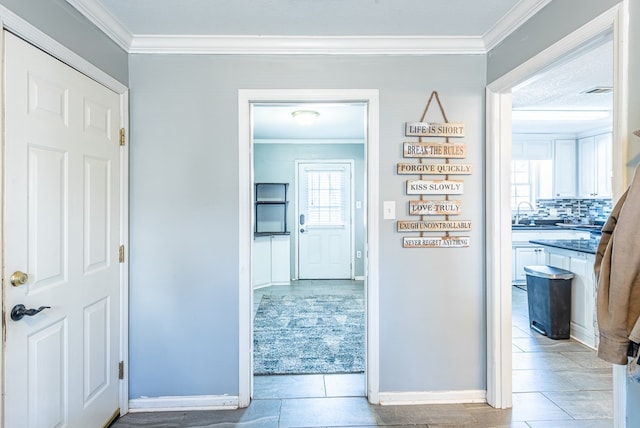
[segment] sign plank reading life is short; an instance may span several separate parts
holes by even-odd
[[[441,123],[419,122],[405,122],[405,136],[430,137],[465,137],[465,127],[463,123]]]
[[[403,145],[403,157],[408,158],[466,158],[466,145],[463,143],[421,143],[405,142]]]
[[[456,215],[461,213],[462,200],[452,200],[448,201],[444,200],[409,200],[409,215]]]
[[[406,187],[407,194],[411,195],[436,194],[463,194],[463,180],[407,180]]]
[[[467,220],[435,220],[431,221],[397,221],[397,232],[413,232],[420,231],[418,232],[447,231],[471,231],[471,221]]]
[[[472,173],[472,166],[469,164],[453,164],[449,163],[433,164],[405,163],[397,163],[397,173],[402,175],[415,174],[420,174],[443,175],[447,174],[454,175],[467,175]]]
[[[469,247],[469,237],[452,237],[403,237],[403,248],[456,248]]]

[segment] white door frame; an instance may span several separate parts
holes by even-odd
[[[251,268],[253,155],[253,143],[251,139],[251,124],[250,105],[254,102],[320,102],[324,101],[343,102],[367,102],[367,134],[365,148],[365,206],[367,214],[367,226],[364,256],[365,260],[365,291],[367,310],[366,349],[366,389],[369,402],[373,404],[379,404],[379,213],[379,93],[377,89],[367,90],[258,90],[238,90],[239,158],[239,345],[239,407],[246,407],[251,403],[253,371],[252,362],[252,301]]]
[[[486,94],[486,180],[487,184],[486,213],[487,331],[487,402],[498,409],[512,407],[511,286],[511,221],[510,198],[511,129],[511,89],[515,86],[589,40],[609,29],[613,29],[614,47],[614,95],[613,154],[613,186],[614,198],[618,198],[627,186],[626,167],[627,155],[627,57],[628,9],[626,0],[611,9],[503,76],[488,86]],[[614,422],[616,427],[623,427],[626,399],[624,366],[614,366]]]
[[[129,203],[129,92],[127,87],[82,57],[50,37],[0,4],[0,29],[10,31],[52,56],[65,63],[120,95],[121,113],[120,122],[125,131],[125,145],[121,147],[121,155],[120,198],[121,214],[120,243],[125,246],[125,262],[120,264],[120,338],[119,351],[120,361],[124,362],[124,378],[120,380],[119,391],[119,406],[121,415],[127,414],[129,407],[128,344],[129,281]],[[0,180],[4,180],[4,162],[3,151],[0,149]],[[3,119],[5,114],[0,114],[0,127],[4,129]],[[0,43],[0,57],[4,57],[3,44]],[[0,226],[0,242],[4,242],[2,231]],[[4,420],[4,416],[0,405],[0,420]],[[4,370],[4,354],[2,354],[2,367]],[[2,305],[2,293],[0,293],[0,305]],[[3,37],[0,31],[0,42]],[[5,107],[0,104],[0,110]],[[1,183],[3,189],[5,183]]]
[[[355,191],[355,182],[354,178],[355,162],[350,159],[316,159],[312,160],[295,160],[295,177],[294,190],[296,197],[295,210],[295,219],[296,225],[295,232],[294,271],[294,278],[299,279],[299,217],[300,215],[298,194],[299,190],[299,164],[317,164],[340,163],[350,164],[351,174],[349,178],[350,206],[350,216],[349,220],[350,230],[350,276],[353,280],[355,276],[355,258],[353,253],[355,237],[355,226],[354,217],[355,203],[354,199]]]

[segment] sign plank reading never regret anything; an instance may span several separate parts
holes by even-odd
[[[465,237],[450,236],[446,237],[403,237],[403,248],[456,248],[469,247],[470,237]]]

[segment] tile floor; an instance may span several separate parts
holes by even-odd
[[[529,329],[526,291],[513,286],[513,408],[508,410],[496,410],[485,404],[463,404],[396,406],[376,406],[368,404],[364,395],[364,375],[254,376],[254,398],[249,408],[240,410],[142,413],[127,414],[112,425],[117,428],[152,427],[166,428],[181,427],[219,428],[242,427],[278,428],[291,427],[357,427],[361,428],[381,426],[398,427],[439,427],[590,428],[612,428],[612,385],[610,365],[597,359],[594,351],[570,340],[551,340]],[[310,281],[305,288],[280,286],[261,289],[255,292],[256,309],[261,295],[265,293],[308,292],[348,292],[363,293],[362,282],[335,282],[330,285]]]

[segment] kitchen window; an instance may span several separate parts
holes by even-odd
[[[511,204],[512,210],[516,210],[519,203],[523,202],[527,202],[535,207],[536,199],[552,198],[553,186],[553,162],[550,158],[543,160],[513,160],[511,166],[511,181],[512,185]]]

